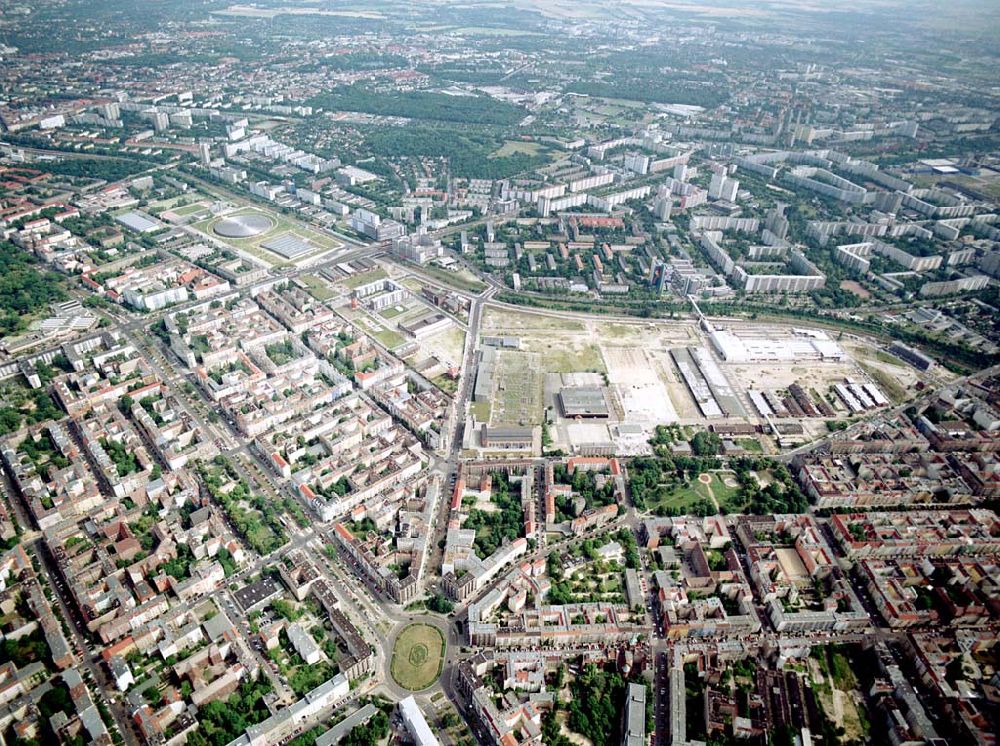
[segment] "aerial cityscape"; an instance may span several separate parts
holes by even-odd
[[[525,746],[999,746],[1000,710],[1000,10],[994,0],[370,0],[0,0],[0,744],[255,746]]]

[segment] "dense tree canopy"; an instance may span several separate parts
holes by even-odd
[[[504,143],[501,133],[479,129],[437,127],[423,124],[375,131],[366,139],[366,147],[381,156],[392,158],[406,156],[447,158],[452,174],[457,177],[495,179],[507,178],[542,165],[549,159],[545,156],[518,152],[504,156],[490,156]]]
[[[271,715],[263,697],[272,689],[269,679],[261,674],[256,681],[245,680],[237,691],[225,700],[217,700],[207,703],[198,712],[199,729],[188,735],[188,744],[192,746],[223,746],[245,731],[247,727],[261,722]]]
[[[715,87],[696,82],[672,81],[664,79],[637,78],[632,80],[608,82],[590,81],[574,83],[567,89],[571,92],[606,98],[622,99],[669,104],[695,105],[710,108],[720,105],[728,98],[727,94]]]
[[[354,727],[341,743],[345,746],[375,746],[388,734],[389,726],[388,717],[381,711],[373,716],[366,724]]]
[[[571,684],[573,699],[569,704],[569,726],[573,731],[586,737],[593,743],[620,743],[620,714],[624,701],[626,683],[621,674],[614,672],[607,672],[590,663]]]
[[[120,159],[62,159],[64,160],[42,161],[34,163],[33,167],[52,174],[109,181],[117,181],[128,178],[149,168],[149,164]]]
[[[720,436],[714,432],[700,431],[694,435],[690,442],[692,452],[697,456],[714,456],[720,454],[722,444]]]
[[[309,100],[310,105],[328,110],[355,111],[387,116],[395,116],[417,119],[479,124],[510,125],[517,123],[528,113],[523,108],[485,96],[457,96],[425,91],[398,91],[374,93],[362,85],[338,88],[316,96]]]
[[[26,325],[28,317],[44,309],[47,304],[64,300],[66,296],[62,278],[58,275],[40,268],[36,259],[10,242],[0,242],[0,337],[21,331]]]
[[[501,471],[493,473],[493,492],[490,499],[498,509],[494,511],[487,511],[476,509],[471,510],[462,528],[477,530],[475,545],[478,554],[484,558],[490,555],[505,541],[511,541],[523,535],[523,517],[519,490],[512,493],[507,476]]]

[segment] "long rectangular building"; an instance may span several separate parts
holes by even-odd
[[[670,354],[687,387],[703,415],[708,418],[724,416],[722,410],[712,393],[708,383],[703,376],[687,348],[676,348],[670,350]]]
[[[422,712],[416,702],[415,698],[411,695],[400,702],[399,707],[402,718],[413,739],[416,746],[440,746],[440,742],[431,730]]]

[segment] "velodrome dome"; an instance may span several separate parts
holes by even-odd
[[[257,214],[248,214],[229,217],[219,221],[213,227],[213,231],[220,236],[228,238],[251,238],[262,234],[272,229],[275,225],[273,220],[265,215]]]

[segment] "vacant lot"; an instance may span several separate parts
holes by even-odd
[[[482,330],[483,334],[500,334],[515,335],[532,330],[570,332],[584,332],[584,326],[580,321],[573,319],[568,319],[537,312],[517,311],[505,307],[487,306],[483,313]]]
[[[396,640],[393,651],[390,668],[393,679],[401,686],[412,691],[423,690],[430,686],[440,674],[445,652],[445,643],[442,635],[438,629],[430,625],[417,623],[408,626],[401,631]]]
[[[836,726],[845,729],[845,740],[861,739],[869,730],[868,714],[865,708],[862,694],[858,689],[858,682],[852,667],[852,662],[845,654],[844,649],[832,646],[817,649],[808,659],[810,673],[812,674],[813,688],[819,703],[826,715]]]
[[[615,417],[644,428],[648,435],[636,434],[636,443],[625,447],[629,452],[646,450],[645,442],[655,425],[697,416],[694,403],[678,381],[670,374],[668,351],[671,346],[697,343],[696,324],[689,322],[622,322],[569,316],[487,305],[483,316],[482,335],[499,334],[518,337],[523,351],[534,354],[539,361],[539,375],[534,385],[541,387],[549,374],[596,373],[601,377],[591,385],[603,385],[610,389]],[[494,398],[494,411],[503,406]],[[605,440],[612,437],[608,432],[599,438]]]
[[[422,339],[422,348],[444,363],[453,366],[459,366],[462,362],[465,345],[465,333],[460,327],[454,326]]]
[[[524,342],[525,349],[538,352],[542,355],[542,364],[546,373],[602,372],[606,370],[599,348],[593,344],[581,339],[575,339],[565,344],[558,342],[549,342],[537,339],[529,339]]]
[[[610,383],[617,388],[624,409],[625,419],[634,422],[649,422],[655,425],[678,421],[678,415],[663,380],[662,370],[641,347],[608,347],[603,348],[603,356],[607,366]]]
[[[373,333],[374,338],[388,349],[392,350],[401,345],[407,340],[399,334],[389,329],[385,329]]]

